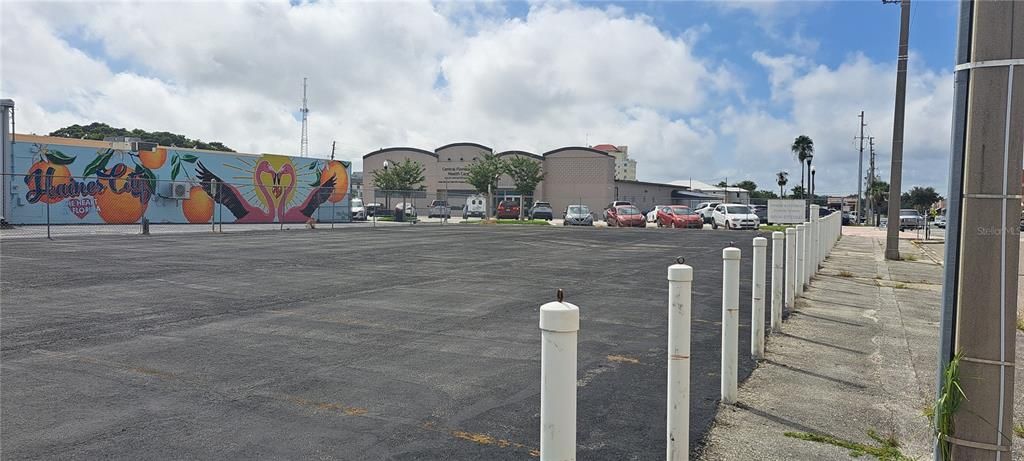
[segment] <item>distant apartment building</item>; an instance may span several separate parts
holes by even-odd
[[[616,146],[609,144],[600,144],[593,147],[593,149],[608,153],[614,157],[615,161],[615,170],[614,174],[615,180],[630,181],[636,181],[636,161],[628,158],[628,146]]]
[[[363,197],[363,172],[359,171],[354,171],[351,176],[350,182],[352,191],[352,197],[360,198]]]

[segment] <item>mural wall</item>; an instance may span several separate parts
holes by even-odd
[[[215,219],[227,223],[303,223],[312,219],[318,222],[350,222],[349,193],[350,162],[269,154],[257,155],[212,152],[143,145],[136,150],[115,148],[127,145],[69,140],[65,145],[57,138],[18,135],[14,147],[8,221],[18,225],[47,223],[47,207],[53,224],[119,224],[138,223],[144,217],[155,223],[208,223]]]

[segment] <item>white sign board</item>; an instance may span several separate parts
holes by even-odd
[[[774,224],[792,224],[801,223],[806,220],[805,204],[805,200],[796,200],[770,199],[768,202],[768,213],[767,218],[769,223]]]

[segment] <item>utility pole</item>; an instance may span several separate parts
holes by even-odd
[[[335,155],[336,141],[332,141],[331,159],[332,161],[335,159]]]
[[[874,136],[868,138],[870,147],[869,154],[869,164],[867,182],[868,186],[865,192],[865,201],[870,218],[869,223],[873,225],[876,212],[875,205],[871,196],[875,186],[875,179],[876,175],[875,170],[875,161]]]
[[[1015,317],[1018,294],[1019,234],[1018,221],[1021,209],[1021,156],[1024,146],[1024,2],[961,1],[955,74],[949,199],[940,332],[938,396],[955,395],[956,390],[943,388],[943,375],[953,358],[959,355],[959,382],[964,398],[952,416],[953,434],[939,434],[935,453],[938,460],[947,452],[952,460],[1010,460],[1013,434]]]
[[[911,5],[910,0],[882,0],[884,4],[899,1],[901,6],[901,19],[899,43],[893,133],[891,157],[889,198],[888,203],[888,216],[885,258],[891,260],[899,260],[899,217],[901,189],[902,161],[905,109],[909,32]]]
[[[304,157],[308,156],[308,116],[309,110],[307,104],[307,78],[303,78],[303,93],[302,106],[300,109],[302,116],[302,131],[300,145],[300,156]]]
[[[864,111],[862,110],[859,115],[860,121],[859,150],[859,155],[858,168],[856,176],[858,181],[857,190],[857,200],[855,217],[856,223],[859,225],[863,208],[862,206],[863,200],[863,191],[862,187],[863,183],[862,177],[863,171],[864,135],[864,129],[865,125],[864,120]]]

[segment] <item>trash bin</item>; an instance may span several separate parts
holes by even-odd
[[[403,206],[399,206],[395,208],[394,219],[395,222],[404,222],[405,211]]]

